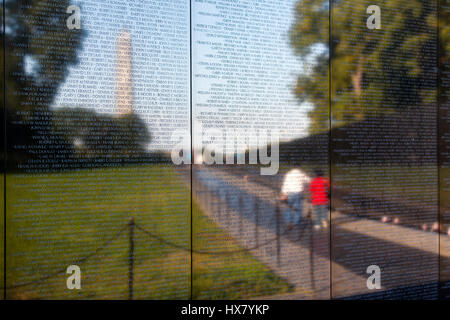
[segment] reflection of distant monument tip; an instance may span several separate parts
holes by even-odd
[[[133,109],[132,85],[131,64],[131,54],[132,50],[131,43],[131,34],[126,30],[121,30],[116,39],[116,58],[115,91],[115,112],[116,116],[124,116],[132,113]]]

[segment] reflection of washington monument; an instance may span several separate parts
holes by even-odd
[[[116,116],[124,116],[132,113],[133,96],[132,87],[131,62],[131,37],[129,32],[125,30],[122,30],[117,37],[116,42],[116,58],[115,91],[115,112]]]

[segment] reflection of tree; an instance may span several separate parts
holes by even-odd
[[[25,164],[31,159],[45,159],[46,163],[56,163],[62,159],[71,158],[75,155],[84,158],[107,157],[126,158],[144,155],[146,146],[150,137],[145,123],[134,114],[125,115],[118,118],[80,109],[62,110],[54,113],[49,107],[54,100],[60,86],[65,80],[68,74],[68,68],[78,63],[78,56],[85,33],[81,24],[81,30],[67,28],[66,19],[71,15],[66,13],[67,7],[71,4],[71,0],[9,0],[5,2],[6,25],[5,34],[0,35],[6,44],[6,57],[2,55],[4,50],[0,50],[1,61],[6,58],[6,110],[8,151],[8,161],[12,169],[21,163]],[[4,138],[0,149],[4,150]],[[4,112],[0,121],[4,123]],[[1,84],[3,89],[3,76]]]
[[[70,4],[70,0],[10,0],[5,2],[6,28],[1,40],[5,39],[6,49],[6,68],[5,72],[7,101],[6,105],[8,138],[8,159],[14,162],[24,158],[39,157],[37,150],[42,148],[34,148],[38,143],[45,144],[47,152],[56,146],[63,147],[64,143],[60,138],[50,134],[52,113],[49,109],[59,87],[64,81],[67,76],[69,67],[77,63],[77,56],[81,47],[81,43],[85,33],[81,30],[69,30],[66,25],[66,20],[69,15],[65,13]],[[16,146],[25,146],[21,150]],[[4,120],[4,114],[2,114],[2,124]],[[4,58],[2,49],[1,54]]]
[[[436,3],[427,3],[417,0],[385,0],[382,5],[382,28],[378,30],[368,30],[366,26],[366,8],[374,2],[368,1],[348,1],[334,0],[332,10],[332,43],[331,54],[332,76],[332,118],[342,123],[360,120],[368,116],[396,110],[417,107],[424,103],[434,101],[436,92],[436,36],[437,18]],[[300,100],[313,102],[314,108],[310,113],[311,124],[310,133],[322,131],[328,127],[328,50],[314,50],[322,46],[328,48],[329,40],[329,15],[328,0],[299,0],[295,8],[296,18],[290,30],[290,42],[296,54],[303,58],[308,58],[316,51],[315,57],[316,61],[310,72],[299,75],[295,92]]]
[[[440,52],[439,62],[440,72],[442,76],[440,77],[441,93],[441,97],[444,101],[449,102],[450,91],[446,87],[450,87],[445,79],[450,73],[450,55],[448,54],[450,51],[450,10],[445,6],[447,2],[443,0],[439,0],[442,5],[441,5],[439,13],[439,20],[440,40],[439,38],[440,49],[439,54]]]
[[[54,131],[63,135],[66,141],[75,147],[75,155],[79,158],[132,158],[141,157],[146,154],[146,146],[150,139],[146,124],[136,115],[132,114],[116,117],[110,115],[100,114],[93,111],[79,108],[77,109],[65,108],[55,112],[54,121]]]

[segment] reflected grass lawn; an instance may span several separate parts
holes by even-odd
[[[293,289],[288,283],[276,275],[245,251],[241,251],[228,255],[208,255],[196,253],[193,254],[193,299],[243,299],[263,295],[269,295],[288,292]],[[206,216],[202,214],[199,208],[194,204],[193,210],[194,212],[193,229],[194,227],[193,248],[197,251],[213,251],[217,252],[236,251],[242,249],[235,242]]]
[[[190,255],[190,193],[183,180],[170,166],[156,165],[115,168],[99,168],[60,173],[20,174],[9,174],[7,180],[7,287],[32,282],[47,275],[62,271],[57,275],[46,280],[7,290],[8,298],[21,299],[126,299],[128,295],[128,268],[129,240],[127,227],[119,236],[91,258],[79,264],[82,273],[81,290],[69,290],[66,286],[67,275],[65,269],[76,261],[94,252],[127,224],[131,216],[139,226],[175,245],[170,246],[150,237],[139,230],[134,230],[134,299],[190,299],[191,260]],[[289,286],[246,252],[231,256],[193,256],[194,298],[221,298],[226,299],[251,297],[286,291]],[[229,248],[238,248],[228,236],[208,219],[194,203],[193,208],[194,230],[206,229],[210,233],[207,238],[208,248],[214,243],[223,248],[225,240]],[[193,241],[198,250],[206,244],[201,236]]]

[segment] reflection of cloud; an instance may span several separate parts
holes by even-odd
[[[40,66],[39,64],[35,58],[31,55],[26,55],[24,58],[24,70],[27,76],[33,75],[34,77],[39,71]]]
[[[76,148],[82,148],[84,146],[84,142],[83,139],[82,139],[78,137],[74,139],[73,143]]]

